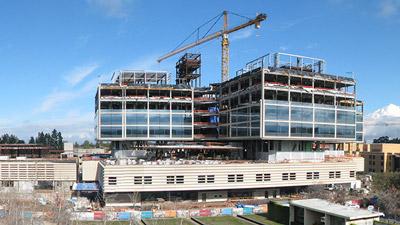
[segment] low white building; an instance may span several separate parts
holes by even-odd
[[[379,219],[384,213],[369,211],[364,209],[354,208],[332,203],[325,200],[319,199],[306,199],[304,200],[296,200],[290,201],[290,224],[296,224],[311,225],[315,224],[336,225],[348,225],[352,224],[357,225],[373,225],[375,221],[379,221]]]
[[[159,198],[170,200],[189,200],[202,202],[219,201],[225,201],[229,199],[254,198],[258,199],[278,197],[286,189],[294,189],[311,185],[340,184],[349,184],[356,181],[357,163],[351,159],[339,161],[328,161],[315,163],[311,162],[277,163],[253,162],[245,161],[241,163],[237,162],[210,161],[210,163],[196,161],[158,162],[145,162],[137,165],[135,161],[100,161],[97,176],[101,191],[107,205],[124,206],[131,205],[135,202]],[[83,174],[88,169],[92,170],[94,166],[83,167]],[[89,177],[94,178],[93,174]]]
[[[77,178],[77,164],[75,159],[66,160],[54,159],[9,159],[7,160],[0,160],[0,182],[1,190],[15,190],[21,192],[31,192],[35,189],[71,190],[70,188]]]

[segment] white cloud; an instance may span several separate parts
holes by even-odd
[[[100,10],[106,14],[108,16],[118,18],[126,18],[128,15],[128,7],[132,2],[132,0],[87,0],[88,4]]]
[[[365,140],[371,141],[376,138],[383,136],[396,137],[400,137],[400,106],[394,105],[395,104],[390,104],[386,106],[377,110],[370,114],[365,116],[364,128],[365,136]]]
[[[248,38],[252,36],[254,32],[254,29],[252,29],[248,28],[250,29],[245,29],[232,34],[230,40],[230,41],[234,41]]]
[[[98,67],[98,64],[91,64],[89,65],[88,65],[76,67],[63,78],[67,81],[67,82],[73,86],[77,85],[78,84],[88,76],[92,74]]]
[[[280,51],[284,52],[288,50],[290,48],[287,46],[280,46],[279,49]]]
[[[380,16],[386,17],[390,17],[395,15],[399,13],[400,9],[400,0],[383,0],[382,2],[381,0],[379,11],[378,11]]]
[[[98,77],[90,80],[83,85],[83,86],[78,89],[69,89],[65,91],[57,91],[59,90],[54,91],[45,97],[44,99],[38,107],[33,111],[36,113],[42,113],[51,111],[56,108],[63,104],[73,101],[78,98],[90,94],[94,94],[98,84],[104,80],[104,76],[100,76]]]
[[[52,129],[56,129],[62,132],[64,140],[72,142],[76,141],[78,142],[82,142],[85,140],[89,140],[93,141],[95,136],[94,129],[94,116],[92,112],[88,113],[84,113],[77,111],[70,110],[72,111],[67,112],[59,117],[35,121],[34,122],[28,121],[19,122],[15,121],[10,121],[7,123],[3,123],[1,127],[2,132],[7,133],[12,133],[25,140],[28,140],[30,136],[36,136],[37,132],[44,131],[49,133]]]
[[[67,91],[61,92],[56,91],[45,97],[46,98],[42,102],[39,108],[34,111],[37,112],[46,112],[57,106],[58,104],[66,101],[72,99],[74,99],[76,95],[77,94],[71,91]]]

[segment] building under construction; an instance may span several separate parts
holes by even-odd
[[[224,82],[201,87],[201,57],[197,54],[186,54],[176,64],[176,84],[170,84],[169,73],[161,71],[121,71],[114,74],[112,83],[100,84],[96,96],[96,133],[98,141],[111,141],[114,159],[99,161],[96,176],[106,205],[130,205],[136,201],[150,201],[159,198],[168,200],[219,201],[246,198],[268,198],[295,191],[306,186],[330,184],[349,184],[355,181],[355,172],[363,170],[362,159],[347,156],[336,147],[338,143],[362,141],[362,103],[356,99],[356,81],[352,78],[328,74],[325,70],[325,60],[281,53],[264,55],[249,63],[232,78]]]

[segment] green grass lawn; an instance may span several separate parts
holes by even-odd
[[[145,225],[193,225],[193,224],[190,220],[183,218],[170,218],[166,219],[147,219],[143,221],[147,224]]]
[[[248,223],[232,216],[219,216],[215,217],[197,217],[196,219],[207,225],[248,225],[251,223]]]
[[[283,224],[279,223],[269,220],[266,216],[266,214],[254,214],[250,215],[246,215],[242,217],[248,218],[261,223],[267,225],[281,225]]]

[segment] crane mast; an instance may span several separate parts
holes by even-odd
[[[228,11],[223,12],[224,21],[223,25],[223,29],[212,34],[206,36],[191,43],[187,44],[164,55],[157,59],[159,63],[164,60],[181,52],[217,38],[221,37],[221,46],[222,50],[221,55],[221,81],[223,82],[229,80],[229,41],[228,36],[229,34],[237,31],[252,25],[255,25],[256,30],[260,27],[260,23],[267,18],[266,14],[259,14],[253,19],[251,19],[247,22],[239,25],[229,29],[228,22]]]
[[[228,28],[228,18],[227,11],[225,11],[223,12],[224,20],[223,31],[221,43],[222,50],[221,65],[221,81],[223,82],[228,80],[229,78],[229,42],[227,30]]]

